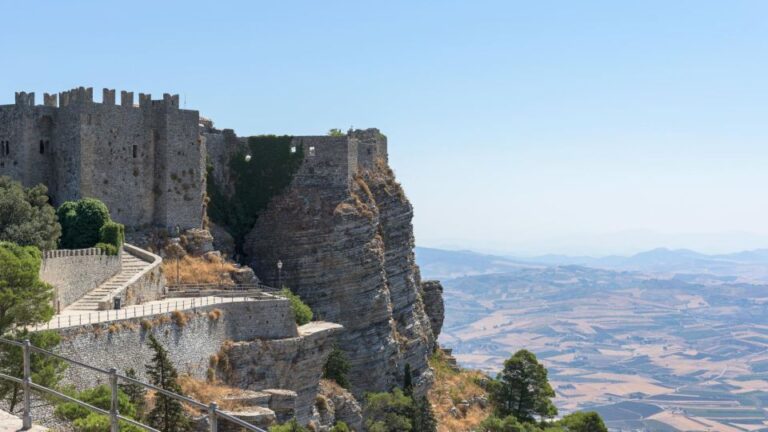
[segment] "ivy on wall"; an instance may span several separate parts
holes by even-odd
[[[282,192],[291,182],[303,159],[303,152],[300,145],[292,154],[291,149],[292,136],[283,136],[266,135],[249,137],[247,141],[248,149],[232,156],[228,163],[232,181],[232,188],[225,188],[215,183],[212,166],[208,166],[207,193],[210,200],[208,207],[208,215],[213,222],[225,229],[234,237],[237,251],[242,254],[245,237],[252,229],[260,212],[264,210],[272,198]],[[230,195],[225,190],[234,190]]]

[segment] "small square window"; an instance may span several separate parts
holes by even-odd
[[[315,156],[315,148],[314,146],[310,146],[309,149],[309,156]]]
[[[290,149],[290,153],[296,153],[297,149],[297,147],[295,146],[291,146]]]

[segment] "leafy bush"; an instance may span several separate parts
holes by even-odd
[[[121,248],[125,240],[125,229],[124,225],[111,221],[107,221],[101,228],[99,233],[100,239],[100,243],[104,243],[113,245],[117,251]]]
[[[341,421],[338,421],[330,430],[329,432],[351,432],[350,428],[348,426],[345,422]]]
[[[608,432],[608,430],[602,419],[598,413],[592,411],[590,412],[576,412],[565,416],[558,424],[560,426],[567,432]]]
[[[55,249],[62,232],[61,226],[58,222],[54,208],[50,205],[46,186],[40,185],[26,189],[19,183],[3,175],[0,179],[0,241],[6,241],[25,246],[36,246],[42,250]]]
[[[101,242],[94,245],[94,247],[104,251],[107,255],[112,255],[110,256],[118,255],[119,251],[118,247],[112,244],[106,243],[101,243]]]
[[[323,369],[323,378],[332,380],[342,387],[348,389],[350,384],[347,376],[350,369],[350,366],[345,354],[338,346],[335,346],[328,358]]]
[[[413,404],[412,399],[404,394],[401,389],[396,389],[391,393],[369,393],[366,398],[363,416],[365,420],[366,429],[370,432],[396,432],[409,431],[413,430],[411,421]]]
[[[108,432],[110,428],[109,417],[94,412],[72,402],[68,402],[58,405],[54,414],[63,419],[71,421],[76,432]],[[96,387],[72,394],[72,397],[104,410],[109,410],[111,405],[111,391],[109,386],[101,385]],[[136,408],[126,393],[118,389],[118,409],[121,415],[133,419],[136,415]],[[120,431],[137,432],[143,430],[124,422],[120,422]]]
[[[62,228],[62,233],[60,245],[65,249],[76,249],[92,247],[99,242],[101,229],[106,223],[111,221],[107,207],[103,202],[93,198],[87,198],[77,201],[69,201],[62,204],[57,211],[57,215]]]
[[[288,422],[281,425],[272,426],[269,428],[269,432],[309,432],[308,430],[299,424],[295,418]]]
[[[283,296],[287,297],[290,301],[297,325],[303,325],[309,323],[313,317],[313,313],[310,307],[303,302],[299,296],[295,294],[287,288],[283,288],[280,292]]]

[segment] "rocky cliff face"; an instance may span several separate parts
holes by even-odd
[[[402,384],[404,365],[410,364],[417,390],[425,390],[433,378],[426,360],[434,347],[436,338],[425,310],[420,288],[420,279],[413,252],[414,242],[412,223],[413,209],[383,158],[370,167],[360,168],[347,185],[328,185],[316,182],[294,181],[288,189],[273,199],[258,219],[254,228],[247,237],[244,248],[257,274],[268,283],[277,284],[278,280],[298,294],[311,306],[317,318],[341,324],[345,327],[338,338],[338,344],[347,354],[351,366],[350,379],[353,392],[359,396],[368,391],[385,391]],[[303,166],[296,177],[307,178]],[[279,274],[276,265],[279,259],[284,265]]]
[[[431,327],[436,340],[439,335],[443,326],[444,316],[443,286],[438,280],[430,280],[422,282],[422,296],[425,307],[425,310],[430,320]]]

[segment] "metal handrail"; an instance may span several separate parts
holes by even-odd
[[[118,407],[118,379],[142,386],[206,411],[209,419],[210,432],[217,432],[218,426],[216,419],[220,418],[233,423],[248,430],[256,432],[267,432],[262,429],[224,412],[220,411],[216,402],[206,405],[193,399],[123,375],[118,374],[116,369],[112,368],[108,371],[62,356],[32,345],[28,339],[21,342],[0,338],[0,344],[22,347],[23,357],[23,379],[0,373],[0,379],[8,380],[22,385],[23,395],[23,405],[22,430],[26,430],[32,427],[31,406],[31,390],[35,389],[74,403],[110,418],[110,432],[119,432],[119,422],[123,421],[151,432],[160,432],[149,426],[119,414]],[[30,356],[33,351],[45,355],[100,373],[109,375],[109,380],[111,392],[111,406],[109,411],[99,408],[50,388],[31,382],[31,360]]]

